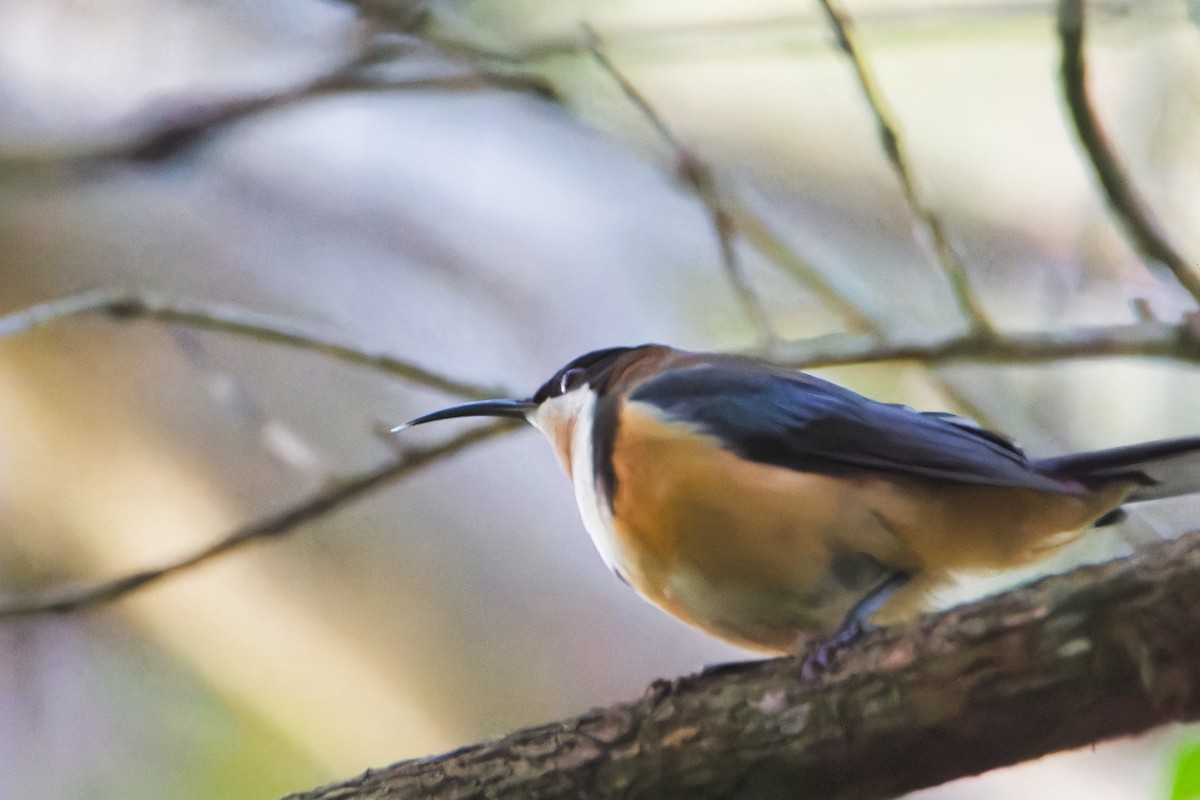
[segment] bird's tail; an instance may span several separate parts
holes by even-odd
[[[1074,480],[1087,484],[1112,480],[1131,480],[1139,484],[1125,500],[1128,504],[1200,492],[1200,435],[1175,439],[1150,442],[1102,450],[1074,454],[1035,461],[1032,465],[1036,471],[1053,477]]]
[[[936,598],[937,607],[944,607],[978,597],[982,594],[1002,591],[1050,572],[1063,572],[1081,564],[1102,562],[1127,555],[1141,548],[1196,528],[1196,514],[1190,497],[1181,503],[1155,503],[1115,509],[1094,522],[1094,530],[1071,545],[1037,564],[984,577],[976,575],[962,576],[954,588],[938,591]],[[1200,436],[1159,441],[1032,461],[1030,467],[1047,476],[1092,486],[1115,480],[1132,481],[1136,486],[1125,500],[1127,504],[1200,492]]]

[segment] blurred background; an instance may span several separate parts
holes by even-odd
[[[0,0],[0,312],[86,289],[135,290],[268,312],[460,379],[525,395],[571,357],[597,347],[657,340],[692,349],[748,350],[765,341],[874,330],[898,339],[955,335],[968,325],[881,149],[870,108],[817,3],[716,0],[338,2],[331,0]],[[267,798],[639,695],[648,682],[749,655],[711,640],[643,603],[603,567],[579,521],[571,493],[543,439],[527,429],[466,449],[277,542],[252,547],[100,610],[0,624],[0,798]],[[376,431],[459,398],[312,353],[183,326],[82,315],[0,341],[0,586],[8,598],[92,581],[171,559],[393,455]],[[1053,4],[1018,0],[852,0],[861,47],[902,132],[917,193],[944,221],[987,316],[1003,331],[1134,322],[1134,303],[1171,322],[1195,305],[1167,274],[1144,265],[1113,222],[1065,115],[1058,84]],[[1040,455],[1200,431],[1200,370],[1176,362],[1115,359],[1024,366],[889,364],[822,371],[876,398],[978,414]],[[1200,4],[1193,0],[1089,2],[1090,89],[1101,120],[1156,216],[1183,253],[1200,256]],[[1102,800],[1169,797],[1175,761],[1200,732],[1166,729],[915,794],[922,800],[1082,796]],[[763,305],[764,327],[731,282],[711,213],[715,202],[735,221],[733,252]],[[1197,502],[1181,501],[1146,517],[1161,534],[1196,526]],[[669,141],[589,47],[583,24],[669,132]],[[1120,543],[1096,536],[1064,560],[1106,557]],[[411,443],[434,443],[464,427],[449,423],[405,433]],[[680,168],[704,166],[700,190]]]

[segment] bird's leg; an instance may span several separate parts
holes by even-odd
[[[903,572],[894,572],[860,599],[849,611],[840,627],[827,639],[814,648],[807,654],[801,667],[801,676],[807,681],[816,679],[831,667],[837,652],[877,627],[870,620],[878,610],[902,587],[909,582],[912,576]]]

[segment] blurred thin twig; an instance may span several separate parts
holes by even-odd
[[[753,248],[771,263],[816,296],[826,309],[831,310],[849,330],[882,337],[883,331],[878,321],[843,291],[834,285],[821,270],[798,255],[762,218],[740,203],[729,209],[737,231]]]
[[[388,354],[370,351],[325,333],[317,332],[294,321],[257,312],[231,305],[172,299],[151,293],[113,290],[92,290],[46,301],[0,317],[0,337],[26,332],[64,318],[92,313],[103,314],[116,319],[145,318],[236,335],[276,344],[317,352],[340,361],[375,370],[393,377],[439,390],[455,396],[473,399],[508,395],[507,390],[499,387],[488,387],[454,379]]]
[[[1109,206],[1135,250],[1145,258],[1160,263],[1172,272],[1178,282],[1196,301],[1200,303],[1200,272],[1186,261],[1175,248],[1129,177],[1090,104],[1087,89],[1087,67],[1084,48],[1085,10],[1083,0],[1057,0],[1057,26],[1061,49],[1061,87],[1077,134],[1098,180],[1106,195]]]
[[[762,300],[748,277],[736,251],[733,219],[717,194],[710,169],[679,141],[670,128],[649,102],[618,68],[603,49],[601,40],[593,29],[585,23],[583,27],[590,51],[595,60],[618,85],[627,98],[635,105],[679,159],[678,173],[695,195],[707,208],[719,242],[722,261],[726,275],[748,318],[757,331],[761,344],[768,344],[778,339]]]
[[[927,239],[952,288],[961,311],[966,318],[974,334],[981,336],[990,335],[993,330],[982,304],[973,290],[964,265],[949,241],[942,219],[924,201],[917,190],[908,166],[908,159],[902,138],[875,78],[858,47],[854,25],[849,16],[837,5],[836,0],[818,0],[835,34],[838,44],[852,63],[859,83],[876,123],[880,143],[898,179],[909,207],[924,229],[924,236],[917,236],[922,240]]]
[[[85,588],[0,604],[0,620],[42,615],[74,612],[110,603],[146,586],[200,565],[253,542],[279,538],[307,523],[334,513],[370,491],[478,443],[516,429],[520,425],[510,419],[475,428],[431,447],[409,449],[381,464],[339,480],[283,509],[235,530],[211,544],[166,565],[132,573]]]
[[[1200,363],[1200,314],[1191,314],[1178,323],[1142,322],[1125,325],[1083,327],[1046,331],[997,333],[985,338],[968,333],[928,340],[881,342],[871,336],[839,334],[779,344],[771,351],[754,353],[783,365],[799,368],[901,361],[917,361],[932,365],[963,361],[998,363],[1034,363],[1113,356],[1142,356]]]
[[[795,3],[771,4],[741,4],[736,15],[697,15],[695,19],[681,19],[679,14],[654,21],[638,16],[632,24],[605,24],[605,42],[611,47],[618,47],[642,63],[681,63],[704,62],[733,55],[813,58],[825,55],[825,27]],[[937,44],[951,38],[956,42],[994,39],[998,32],[1021,31],[1044,22],[1046,10],[1044,0],[954,0],[954,14],[947,14],[947,3],[870,3],[854,16],[861,26],[893,42]],[[438,26],[439,8],[433,7],[420,24],[401,27],[436,43],[442,50],[474,61],[526,67],[560,58],[569,58],[585,54],[588,47],[571,32],[551,26],[534,36],[512,37],[503,41],[452,25]],[[520,10],[514,19],[522,19]]]

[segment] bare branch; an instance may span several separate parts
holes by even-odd
[[[768,346],[778,339],[761,296],[753,286],[736,251],[735,232],[735,225],[728,212],[722,207],[713,204],[710,208],[712,224],[718,238],[722,260],[729,280],[746,314],[757,331],[760,343]],[[703,172],[703,167],[693,166],[680,168],[682,173],[699,168]]]
[[[237,529],[209,545],[166,565],[133,573],[83,589],[56,593],[0,605],[0,620],[74,612],[110,603],[146,586],[208,562],[220,556],[254,542],[279,539],[305,524],[330,515],[371,491],[480,442],[514,430],[519,425],[509,419],[471,430],[432,447],[407,450],[382,464],[342,479],[280,511]]]
[[[397,59],[415,48],[413,42],[382,37],[324,75],[282,90],[202,102],[175,100],[143,122],[126,140],[76,151],[58,150],[0,154],[0,170],[10,173],[120,161],[157,162],[172,158],[220,130],[255,115],[333,94],[372,91],[477,91],[494,88],[528,92],[552,100],[557,99],[552,87],[539,77],[510,67],[465,66],[448,74],[390,77],[374,74],[372,70],[389,60]]]
[[[317,352],[337,360],[378,371],[393,377],[439,390],[455,396],[476,399],[509,395],[504,388],[483,386],[454,379],[388,354],[369,351],[348,342],[310,329],[294,321],[252,311],[232,305],[170,299],[153,293],[96,289],[44,302],[0,317],[0,337],[26,332],[64,318],[89,313],[105,314],[115,319],[152,318],[163,322],[247,337],[261,341]]]
[[[969,323],[972,333],[979,335],[990,333],[992,328],[982,304],[973,291],[964,265],[950,243],[942,220],[923,200],[917,190],[909,169],[904,143],[881,91],[857,44],[857,35],[850,17],[838,7],[835,0],[818,0],[835,33],[838,44],[853,64],[859,83],[876,122],[881,145],[900,183],[908,205],[923,227],[925,235],[916,237],[932,246],[933,254],[947,276],[961,311]]]
[[[784,659],[719,667],[701,675],[653,683],[641,700],[601,709],[435,757],[403,762],[336,784],[293,796],[289,800],[374,800],[403,797],[449,800],[516,798],[539,800],[624,798],[777,800],[799,796],[823,800],[877,800],[1106,739],[1133,735],[1170,722],[1200,720],[1200,531],[1121,561],[1085,567],[983,601],[872,634],[840,657],[832,672],[816,682],[803,681],[798,660]]]
[[[1129,177],[1090,104],[1087,91],[1087,70],[1084,51],[1085,9],[1083,0],[1059,0],[1057,18],[1061,52],[1061,86],[1076,132],[1107,198],[1108,204],[1135,250],[1144,258],[1161,264],[1171,271],[1179,283],[1196,301],[1200,303],[1200,275],[1195,264],[1190,265],[1175,248]]]
[[[1191,362],[1200,361],[1200,315],[1190,315],[1178,324],[1156,322],[1109,326],[1084,327],[1047,331],[998,333],[982,337],[969,334],[919,341],[881,343],[876,337],[841,334],[783,343],[768,352],[759,351],[754,354],[784,365],[803,368],[874,362],[917,361],[932,365],[964,361],[998,363],[1034,363],[1113,356],[1141,356]]]
[[[416,32],[427,22],[430,15],[429,4],[424,0],[337,0],[340,2],[356,8],[360,16],[387,30],[407,32]]]
[[[725,273],[746,315],[758,332],[760,343],[766,345],[777,339],[762,300],[752,285],[736,252],[734,240],[735,229],[733,219],[718,197],[710,169],[690,150],[685,148],[649,102],[608,57],[597,34],[590,26],[584,25],[584,32],[592,56],[653,127],[680,160],[679,174],[695,195],[707,207],[718,239]]]

